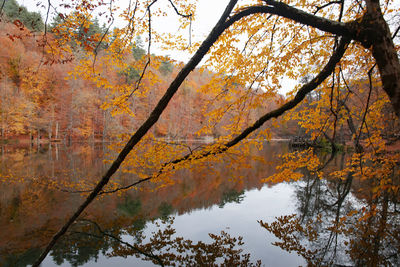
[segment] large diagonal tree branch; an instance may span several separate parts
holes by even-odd
[[[231,0],[218,22],[192,58],[179,73],[175,79],[170,85],[163,97],[160,100],[148,118],[130,139],[100,181],[86,199],[77,210],[57,233],[53,237],[43,252],[38,259],[33,265],[33,267],[39,266],[56,242],[68,229],[71,225],[97,196],[108,182],[113,174],[116,172],[126,157],[133,148],[157,121],[169,102],[189,73],[194,69],[225,29],[237,21],[246,16],[256,13],[267,13],[285,16],[285,11],[281,14],[273,12],[277,9],[264,6],[258,7],[258,6],[239,12],[227,21],[227,19],[238,0]],[[264,116],[254,125],[255,129],[249,129],[227,144],[220,152],[226,151],[230,147],[238,143],[253,131],[261,126],[266,116]],[[291,108],[292,100],[282,107],[282,111],[276,109],[276,113],[270,113],[271,117],[267,119],[280,116],[282,113]],[[305,97],[306,92],[300,101]],[[182,161],[178,159],[177,161]],[[312,15],[310,16],[317,17]]]
[[[225,147],[229,148],[235,145],[245,138],[250,134],[262,126],[264,123],[273,118],[277,118],[287,111],[292,109],[300,103],[306,96],[309,93],[319,86],[334,70],[337,63],[341,60],[350,41],[350,39],[346,37],[343,37],[340,43],[328,62],[324,67],[319,74],[308,83],[302,86],[299,90],[294,98],[283,105],[279,108],[272,111],[266,114],[259,119],[251,126],[245,129],[242,133],[232,140],[226,143]]]
[[[179,73],[169,87],[148,118],[130,139],[106,173],[88,197],[60,230],[52,239],[42,254],[33,266],[38,266],[43,260],[57,241],[68,229],[84,210],[96,197],[120,166],[126,157],[133,148],[157,121],[169,102],[188,75],[197,65],[208,51],[213,44],[223,32],[227,28],[235,22],[246,16],[253,14],[262,13],[275,14],[318,29],[323,31],[332,33],[343,37],[340,44],[325,67],[322,70],[313,80],[301,88],[293,99],[277,109],[264,115],[251,126],[243,131],[240,135],[226,143],[217,151],[209,152],[205,152],[199,156],[204,157],[212,154],[221,153],[240,142],[266,122],[272,118],[278,117],[287,111],[293,108],[304,99],[304,97],[322,83],[333,71],[337,62],[339,62],[344,53],[348,43],[353,39],[365,43],[364,39],[365,35],[358,32],[362,28],[360,22],[356,21],[348,23],[343,23],[330,20],[310,14],[280,2],[272,0],[265,0],[266,5],[262,5],[249,7],[240,10],[228,20],[227,19],[238,0],[231,0],[218,22],[209,35],[191,59]],[[171,162],[173,164],[186,159],[184,157]],[[370,32],[362,30],[363,33]],[[378,0],[370,0],[374,2]]]
[[[59,239],[69,228],[72,224],[95,198],[108,182],[113,174],[117,171],[126,157],[133,148],[157,121],[180,86],[189,74],[199,63],[215,42],[227,27],[226,21],[232,11],[238,0],[231,0],[220,18],[208,36],[193,56],[178,74],[174,80],[170,85],[163,96],[159,101],[147,119],[132,136],[100,181],[86,199],[79,207],[63,226],[53,237],[40,256],[32,266],[33,267],[38,267]]]
[[[309,82],[301,87],[293,99],[273,111],[267,113],[258,119],[255,123],[244,130],[241,133],[231,140],[222,145],[218,150],[206,151],[195,155],[191,153],[169,162],[165,163],[160,169],[156,175],[147,177],[139,180],[132,184],[108,191],[101,192],[103,193],[113,193],[121,190],[125,190],[152,179],[162,174],[167,168],[187,160],[193,160],[208,157],[208,156],[222,153],[226,151],[237,144],[262,126],[264,123],[273,118],[277,118],[287,111],[292,109],[298,105],[305,97],[309,93],[319,86],[328,76],[332,74],[335,68],[336,64],[340,61],[344,54],[347,46],[350,42],[350,38],[343,37],[339,43],[336,49],[327,63],[317,76]]]

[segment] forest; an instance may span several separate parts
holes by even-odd
[[[151,0],[124,1],[84,0],[36,2],[29,9],[17,0],[3,0],[1,7],[0,36],[0,191],[4,192],[0,207],[2,225],[10,231],[1,239],[23,241],[24,233],[29,232],[29,243],[5,241],[0,252],[0,263],[12,266],[41,266],[51,256],[57,266],[66,261],[75,266],[83,265],[102,253],[108,258],[133,256],[160,266],[180,265],[221,266],[262,266],[249,255],[259,249],[242,250],[242,237],[236,239],[222,229],[219,235],[211,234],[197,242],[174,236],[173,223],[192,211],[222,209],[230,205],[241,205],[251,200],[252,189],[272,194],[274,188],[289,190],[296,200],[291,214],[277,213],[273,220],[260,214],[254,221],[261,231],[268,232],[274,246],[288,253],[294,252],[301,260],[285,256],[289,260],[309,266],[395,266],[400,262],[398,246],[400,242],[398,205],[400,182],[400,6],[394,0],[286,1],[265,0],[225,1],[215,20],[215,24],[204,36],[196,34],[196,22],[208,17],[201,9],[213,5],[205,1]],[[167,54],[171,52],[191,55],[185,62]],[[88,243],[74,237],[82,234],[90,236]],[[285,88],[287,79],[297,82],[293,88]],[[43,215],[39,218],[30,212],[30,205]],[[159,232],[146,233],[152,227],[159,227]],[[152,236],[149,240],[141,237],[145,233]],[[133,238],[131,243],[124,238],[124,234]],[[113,214],[107,218],[105,209]],[[242,235],[251,235],[256,229]]]
[[[57,61],[43,58],[43,49],[39,43],[43,37],[44,23],[39,14],[27,11],[14,11],[21,8],[16,1],[7,1],[4,12],[10,19],[2,21],[1,28],[2,77],[1,104],[1,140],[15,140],[36,143],[83,141],[108,141],[113,140],[122,133],[126,133],[138,127],[139,123],[150,113],[151,109],[183,63],[164,56],[151,55],[153,64],[149,69],[154,77],[143,77],[143,86],[152,86],[152,91],[131,98],[126,104],[131,111],[121,112],[107,106],[108,99],[114,97],[109,90],[99,87],[93,82],[83,77],[75,77],[72,72],[79,67],[79,58],[85,53],[85,49],[76,44],[77,40],[70,40],[71,52],[68,59]],[[160,121],[153,130],[153,134],[157,137],[177,139],[190,139],[201,138],[204,134],[196,134],[202,127],[202,122],[207,120],[203,111],[195,108],[206,105],[212,101],[210,97],[200,92],[205,87],[215,74],[210,71],[203,71],[196,69],[184,83],[182,90],[168,107]],[[139,35],[121,57],[125,58],[122,66],[111,67],[107,72],[107,79],[113,88],[128,88],[139,79],[146,55],[143,42]],[[76,38],[84,40],[90,40],[105,33],[105,26],[100,26],[98,20],[95,18],[88,21],[89,25],[86,31],[82,30]],[[274,108],[283,96],[279,95],[268,105],[255,109],[250,116],[257,117],[267,110]],[[287,136],[296,134],[297,128],[293,123],[289,129],[285,128],[281,134],[277,128],[276,133]],[[225,135],[221,127],[214,127],[209,134],[215,137]],[[99,50],[99,61],[103,57],[107,44],[103,43]],[[58,26],[61,20],[59,19],[48,25],[50,31]],[[56,36],[46,32],[46,38],[56,38]],[[220,125],[227,125],[226,118]],[[175,124],[178,119],[181,124]]]

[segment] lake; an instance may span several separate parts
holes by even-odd
[[[42,266],[145,266],[166,265],[187,266],[200,265],[251,266],[261,260],[261,266],[297,266],[311,264],[323,266],[366,266],[366,260],[377,265],[399,266],[400,232],[400,214],[397,204],[400,196],[384,194],[380,197],[370,198],[373,190],[368,182],[355,179],[339,180],[318,178],[302,170],[305,176],[300,182],[266,183],[260,181],[273,174],[279,161],[277,155],[289,151],[287,143],[267,143],[261,151],[254,150],[264,161],[249,159],[245,168],[228,168],[223,161],[198,170],[177,172],[172,183],[163,187],[153,183],[143,183],[138,188],[111,194],[104,194],[95,200],[46,258]],[[0,266],[29,266],[39,256],[40,250],[83,200],[84,191],[106,171],[108,165],[103,160],[110,152],[106,144],[76,144],[69,146],[56,144],[37,147],[18,145],[1,145],[0,158],[0,230]],[[338,154],[326,164],[325,168],[335,170],[342,169],[346,154]],[[112,179],[128,184],[136,179],[131,174],[120,172]],[[369,207],[374,207],[374,215],[364,220],[360,219]],[[321,154],[320,159],[328,161],[330,154]],[[273,245],[274,242],[282,242],[280,246]]]

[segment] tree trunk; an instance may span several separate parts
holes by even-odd
[[[364,25],[368,31],[374,33],[372,42],[370,49],[376,61],[380,74],[384,91],[387,93],[397,117],[400,117],[400,62],[392,38],[389,27],[383,17],[380,7],[379,0],[366,0],[367,10],[365,17],[367,21]]]
[[[51,118],[49,127],[49,131],[48,136],[50,144],[52,139],[53,138],[52,133],[54,121],[54,106],[52,103],[51,108]]]
[[[92,135],[91,133],[92,137],[92,143],[96,142],[95,141],[95,120],[93,117],[92,122]]]
[[[37,145],[39,148],[40,140],[40,129],[37,129]]]
[[[103,127],[102,138],[102,142],[105,142],[107,134],[107,111],[105,110],[103,110]]]
[[[58,139],[59,128],[59,124],[57,120],[56,122],[55,131],[55,139]]]

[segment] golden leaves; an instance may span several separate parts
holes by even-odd
[[[200,127],[189,133],[198,137],[213,136],[221,142],[231,138],[253,123],[263,114],[275,106],[285,103],[295,95],[300,86],[294,88],[285,98],[279,95],[283,78],[291,78],[301,83],[310,81],[330,56],[337,40],[331,35],[286,19],[266,14],[255,14],[246,17],[235,23],[222,34],[212,48],[199,72],[203,72],[202,81],[195,81],[190,78],[182,87],[179,101],[194,104],[199,114]],[[90,43],[98,42],[101,36],[93,35],[87,44],[79,40],[79,28],[86,34],[91,25],[91,9],[78,8],[54,31],[66,38],[55,39],[66,50],[57,52],[61,54],[68,51],[69,42],[73,36],[86,51],[79,58],[79,63],[70,74],[70,79],[84,79],[91,86],[103,92],[105,96],[102,108],[111,112],[115,119],[125,121],[124,133],[130,133],[146,116],[159,98],[169,79],[161,75],[160,66],[167,59],[157,56],[144,56],[140,59],[134,59],[131,54],[132,44],[137,36],[144,36],[146,47],[150,42],[166,49],[174,49],[194,52],[200,45],[196,42],[188,49],[189,36],[186,31],[191,25],[186,16],[177,16],[179,31],[175,34],[158,29],[156,23],[150,24],[148,18],[150,14],[153,22],[162,21],[171,9],[166,9],[156,3],[149,8],[150,1],[137,1],[137,9],[132,8],[123,10],[121,17],[127,25],[105,35],[103,41],[109,47],[100,53],[96,53]],[[360,143],[368,150],[374,150],[375,154],[385,152],[385,143],[382,137],[385,128],[383,111],[388,101],[378,91],[374,93],[363,120],[363,112],[367,107],[365,100],[368,89],[365,82],[365,72],[374,64],[370,52],[356,44],[351,44],[334,73],[307,97],[306,101],[298,109],[289,111],[282,122],[294,121],[301,130],[313,140],[324,142],[330,138],[336,143],[339,135],[347,135],[342,138],[352,138],[352,143]],[[142,179],[168,162],[188,151],[184,146],[173,142],[163,143],[153,135],[140,143],[136,151],[140,156],[132,155],[127,162],[125,171],[133,171],[137,167],[137,176]],[[282,157],[283,164],[277,169],[277,174],[265,180],[278,181],[299,180],[303,175],[298,169],[307,170],[313,174],[321,176],[319,159],[310,149],[303,152],[294,152]],[[341,6],[333,3],[325,6],[326,1],[319,0],[311,1],[287,1],[290,5],[325,18],[337,20]],[[280,126],[281,120],[276,120],[252,135],[249,143],[262,146],[261,141],[270,140],[274,133],[271,129]],[[354,155],[346,169],[332,173],[331,177],[344,177],[353,171],[355,176],[370,175],[382,175],[382,173],[368,174],[366,165],[363,173],[353,166],[358,155]],[[360,17],[364,11],[354,3],[345,6],[342,21],[351,21]],[[196,17],[196,1],[174,1],[180,14],[193,14],[192,19]],[[161,117],[163,133],[171,133],[172,124],[180,119],[170,113]],[[174,169],[189,168],[195,162],[203,163],[199,153],[193,152],[187,161],[174,165]],[[254,4],[263,4],[262,0],[239,3],[236,12]],[[193,112],[188,108],[175,108],[176,113],[191,118]],[[365,164],[378,158],[367,154],[357,159]],[[207,146],[204,153],[212,153],[221,149],[218,142],[213,146]],[[373,88],[380,87],[376,71],[373,75]],[[355,131],[347,134],[349,121],[353,121]],[[396,8],[387,8],[386,13],[396,12]],[[165,167],[165,172],[174,172],[172,167]],[[173,101],[170,106],[177,105]],[[383,173],[389,171],[383,168]]]
[[[276,167],[277,173],[271,176],[264,179],[263,181],[266,182],[278,183],[282,182],[299,181],[303,176],[302,169],[306,169],[311,175],[316,175],[321,178],[322,174],[322,170],[319,170],[320,165],[320,161],[316,154],[315,155],[313,149],[309,148],[309,149],[302,151],[297,151],[281,155],[280,157],[283,163]]]

